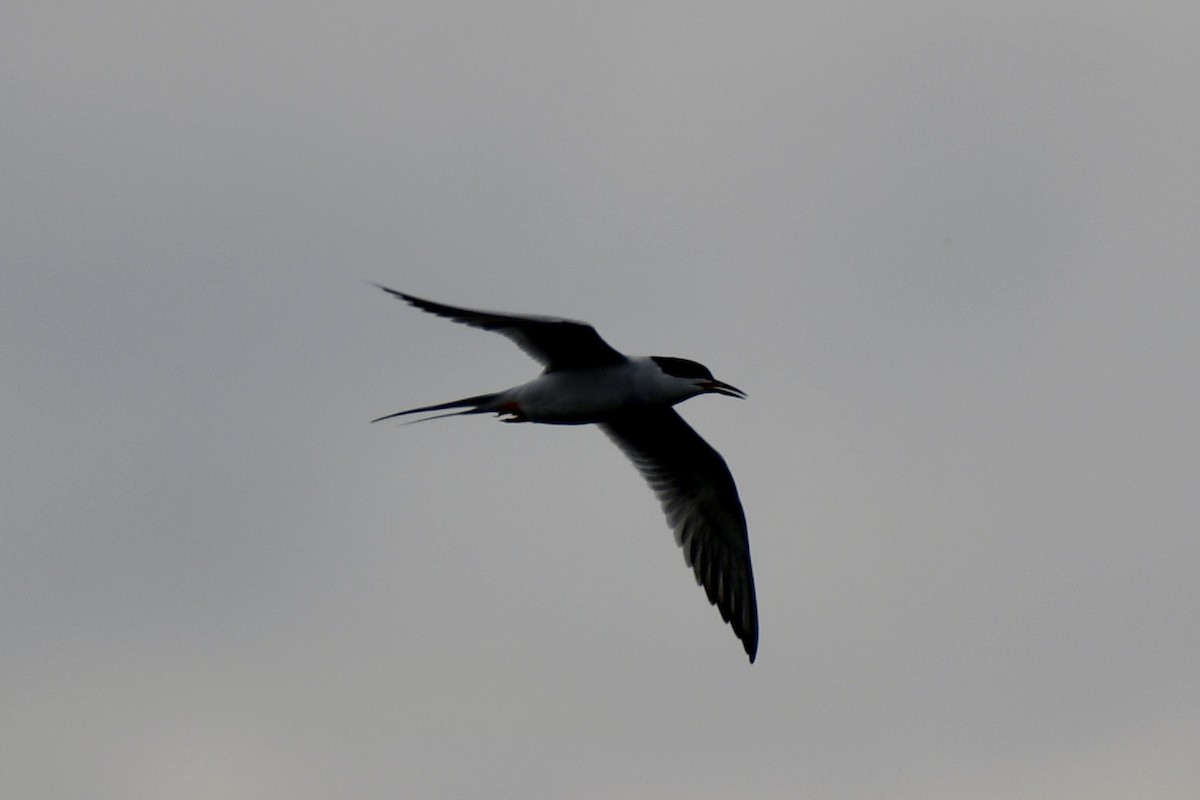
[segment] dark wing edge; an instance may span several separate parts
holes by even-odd
[[[742,642],[751,663],[755,660],[758,641],[758,617],[746,519],[732,475],[720,454],[706,442],[671,408],[630,413],[601,423],[601,428],[632,461],[658,498],[686,561],[709,599]]]
[[[544,366],[546,372],[620,364],[626,360],[625,356],[606,343],[590,325],[572,320],[542,316],[506,314],[455,307],[427,300],[377,284],[371,284],[423,311],[473,327],[498,333],[512,340],[527,354]]]

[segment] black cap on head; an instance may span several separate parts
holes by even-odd
[[[663,372],[674,377],[712,380],[713,376],[709,369],[695,361],[674,357],[651,356],[651,360],[655,362]]]

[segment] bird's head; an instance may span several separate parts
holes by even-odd
[[[664,374],[676,379],[690,383],[691,387],[690,396],[706,393],[715,393],[742,399],[747,396],[743,391],[716,379],[708,368],[697,362],[686,359],[674,357],[652,356],[651,359]]]

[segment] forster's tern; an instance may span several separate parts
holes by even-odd
[[[407,410],[380,417],[374,422],[410,414],[460,409],[444,415],[495,413],[506,421],[557,424],[598,424],[632,461],[657,496],[685,558],[708,597],[743,644],[751,662],[756,658],[758,623],[746,521],[734,481],[722,457],[673,410],[673,405],[700,394],[713,393],[742,398],[745,393],[716,379],[704,365],[683,358],[626,356],[609,346],[589,324],[551,317],[505,314],[459,308],[433,302],[375,284],[379,288],[421,310],[506,336],[545,368],[538,378],[506,390]]]

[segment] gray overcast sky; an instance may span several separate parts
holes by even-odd
[[[239,3],[9,3],[0,53],[0,205],[3,538],[0,559],[0,795],[17,798],[945,798],[1193,798],[1200,781],[1200,370],[1200,147],[1200,11],[1194,3]],[[680,410],[730,461],[749,517],[763,628],[755,666],[691,580],[650,491],[598,430],[507,426],[479,417],[402,428],[366,422],[388,411],[511,386],[538,371],[510,342],[407,309],[366,284],[371,280],[455,304],[584,318],[625,351],[695,357],[750,399],[699,398]]]

